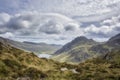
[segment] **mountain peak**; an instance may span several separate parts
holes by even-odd
[[[92,45],[98,43],[94,41],[94,40],[86,38],[87,37],[81,36],[79,37],[77,37],[73,40],[62,47],[62,48],[55,52],[55,54],[57,54],[68,51],[78,46],[81,46],[86,44],[87,45]]]
[[[96,42],[92,39],[89,39],[84,36],[81,36],[76,38],[70,43],[77,44],[81,44],[86,43],[89,42],[87,43],[92,42]]]
[[[109,39],[110,40],[106,43],[113,46],[120,46],[120,33],[116,35]]]
[[[113,41],[119,39],[120,39],[120,33],[116,35],[109,39],[109,41]]]
[[[80,40],[78,41],[83,40],[88,40],[85,36],[81,36],[74,39],[75,40]]]

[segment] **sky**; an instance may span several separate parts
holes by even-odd
[[[88,38],[92,38],[95,40],[100,42],[108,40],[111,37],[119,33],[120,31],[120,0],[0,0],[0,36],[18,41],[43,42],[51,44],[64,44],[70,41],[79,36],[85,36]]]

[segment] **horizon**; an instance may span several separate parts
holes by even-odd
[[[89,38],[85,36],[78,36],[73,39],[72,40],[67,42],[63,44],[62,42],[62,44],[56,43],[51,43],[47,42],[49,43],[43,41],[39,42],[41,41],[36,42],[32,41],[28,41],[16,40],[8,38],[1,36],[0,37],[3,38],[15,41],[25,43],[23,42],[27,42],[39,44],[40,43],[52,45],[52,44],[55,45],[61,45],[62,46],[70,42],[76,38],[79,37],[85,37],[85,38],[94,40],[95,42],[102,43],[107,42],[110,38],[114,37],[113,36],[106,40],[99,41],[97,40],[92,39],[94,38]],[[117,34],[116,33],[116,35],[117,35]],[[114,36],[115,36],[115,35],[114,34]]]
[[[100,1],[98,0],[75,0],[77,1],[71,0],[43,0],[33,0],[35,1],[29,0],[15,0],[17,1],[11,0],[0,0],[0,36],[6,38],[21,42],[25,41],[34,42],[43,42],[49,44],[61,44],[63,45],[69,42],[75,38],[80,36],[84,36],[88,38],[88,39],[92,39],[98,42],[102,42],[106,41],[113,36],[119,33],[120,29],[120,0],[111,0],[113,1],[107,0]],[[12,3],[11,4],[11,5],[8,4]]]

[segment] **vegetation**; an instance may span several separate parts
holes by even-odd
[[[79,64],[72,64],[56,62],[50,59],[39,58],[33,53],[29,53],[19,49],[12,47],[8,44],[5,42],[0,42],[0,80],[37,80],[120,80],[120,49],[117,43],[117,49],[114,48],[111,52],[107,52],[107,53],[102,55],[102,56],[97,57],[86,60],[86,61]],[[84,57],[82,54],[81,58]],[[78,56],[79,56],[79,54],[75,54]],[[79,48],[75,48],[73,49],[77,49]]]
[[[53,60],[46,59],[42,58],[38,58],[34,53],[30,53],[26,52],[23,51],[10,46],[8,44],[4,43],[1,43],[0,41],[0,80],[13,80],[20,79],[24,78],[34,80],[39,80],[43,79],[48,80],[66,80],[71,77],[72,72],[70,71],[60,71],[62,70],[60,69],[65,67],[69,69],[74,68],[74,65],[70,65],[70,64],[54,62]],[[68,79],[71,80],[73,79]]]
[[[120,69],[120,50],[118,51],[114,51],[105,55],[106,56],[103,56],[93,59],[88,60],[83,63],[79,64],[78,68],[77,66],[77,71],[80,73],[79,78],[79,79],[84,80],[88,79],[93,80],[120,80],[120,71],[119,73]]]

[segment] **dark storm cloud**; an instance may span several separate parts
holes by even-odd
[[[67,25],[65,28],[66,31],[72,31],[76,30],[76,27],[72,25]]]
[[[60,24],[55,23],[57,22],[52,21],[48,21],[48,22],[40,27],[39,31],[42,32],[46,33],[47,34],[60,34],[61,32],[61,28],[64,26]]]

